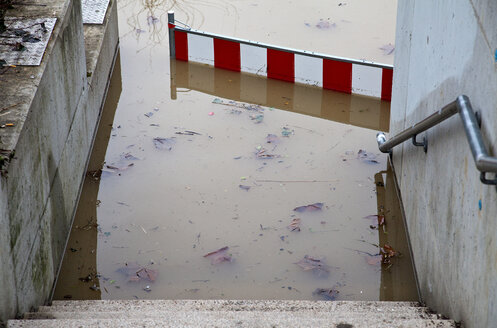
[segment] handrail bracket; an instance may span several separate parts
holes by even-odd
[[[497,177],[494,177],[496,178],[490,180],[486,178],[486,173],[489,173],[487,172],[481,172],[480,177],[480,181],[484,184],[489,185],[493,185],[497,186]]]
[[[428,145],[427,136],[423,137],[422,142],[419,142],[415,139],[417,138],[417,134],[416,134],[412,136],[412,143],[414,146],[423,147],[425,153],[427,153]]]
[[[438,111],[434,113],[418,123],[411,126],[388,140],[383,132],[379,132],[376,136],[379,149],[382,152],[391,154],[392,148],[410,139],[415,146],[423,147],[425,153],[427,152],[428,144],[426,135],[420,143],[417,139],[417,135],[440,123],[458,113],[462,123],[477,169],[481,172],[480,176],[480,180],[483,184],[496,186],[497,189],[497,158],[489,156],[483,140],[481,130],[481,113],[473,110],[469,99],[466,95],[461,95]],[[487,173],[492,173],[496,174],[493,179],[487,179]]]

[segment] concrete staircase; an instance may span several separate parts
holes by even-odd
[[[379,327],[401,327],[405,328],[432,327],[458,327],[454,321],[445,319],[414,302],[314,301],[241,301],[219,300],[100,300],[96,301],[54,301],[52,305],[39,307],[38,312],[26,313],[22,320],[10,320],[6,328],[29,327],[194,327],[334,327],[338,328]]]

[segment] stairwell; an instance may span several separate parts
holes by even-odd
[[[40,307],[37,312],[25,313],[23,319],[8,321],[7,328],[32,327],[198,327],[334,327],[338,328],[381,327],[440,327],[459,327],[454,321],[446,319],[415,302],[348,301],[282,301],[188,300],[96,300],[91,301],[54,301],[52,305]]]

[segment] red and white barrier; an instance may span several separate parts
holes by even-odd
[[[390,101],[392,86],[393,67],[389,65],[330,56],[303,51],[268,45],[241,39],[231,38],[195,30],[182,28],[170,23],[170,39],[171,55],[178,60],[198,62],[214,66],[218,68],[251,73],[289,82],[307,84],[341,92],[358,94],[375,97]]]

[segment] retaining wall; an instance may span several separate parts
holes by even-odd
[[[57,17],[57,22],[40,66],[11,68],[4,73],[0,80],[0,108],[6,108],[16,102],[13,110],[0,119],[14,123],[14,128],[0,130],[0,147],[4,153],[12,154],[12,159],[1,167],[3,171],[0,180],[0,267],[0,322],[30,310],[48,301],[62,258],[86,169],[115,57],[118,41],[116,0],[111,0],[103,25],[83,25],[80,0],[60,0],[48,4],[38,1],[45,6],[30,10],[20,7],[7,12],[7,16]]]
[[[455,116],[420,135],[428,137],[428,153],[408,142],[394,149],[393,158],[404,204],[408,228],[423,300],[435,310],[462,322],[467,327],[492,327],[497,320],[497,188],[481,184],[459,116]],[[393,135],[425,118],[462,94],[469,96],[474,109],[481,112],[482,119],[482,134],[491,156],[497,156],[497,65],[496,61],[497,35],[497,2],[491,0],[425,1],[401,0],[398,7],[394,80],[390,131]]]

